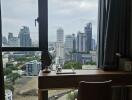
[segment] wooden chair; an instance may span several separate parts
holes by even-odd
[[[79,87],[77,98],[77,100],[112,100],[111,97],[112,99],[112,95],[111,91],[112,93],[111,86],[111,81],[99,82],[82,82],[84,81],[80,82]]]

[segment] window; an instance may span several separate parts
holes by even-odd
[[[2,14],[2,46],[5,47],[39,47],[38,41],[39,39],[38,29],[38,25],[37,24],[35,28],[35,20],[38,16],[38,1],[36,0],[9,0],[11,1],[6,0],[2,0],[1,2],[2,8],[1,6]]]
[[[47,1],[45,0],[1,0],[1,16],[0,16],[2,20],[1,27],[0,37],[1,43],[1,48],[2,52],[1,53],[1,57],[0,61],[3,62],[3,68],[0,68],[0,70],[4,70],[4,73],[0,73],[1,79],[3,78],[3,74],[4,74],[4,78],[2,82],[4,82],[0,87],[4,87],[5,85],[5,89],[11,91],[12,95],[10,97],[16,100],[24,99],[26,100],[29,98],[33,99],[31,100],[35,100],[38,98],[37,95],[37,76],[40,69],[41,68],[33,67],[41,64],[41,51],[46,52],[48,51],[47,34],[47,27],[46,23],[48,22],[47,18],[45,15],[47,12]],[[32,65],[32,68],[29,68],[29,72],[28,74],[28,69],[26,70],[27,65],[28,63]],[[3,93],[3,97],[4,95],[3,88],[0,88],[1,93]],[[26,87],[31,87],[30,89]],[[30,84],[29,85],[29,86],[26,85]],[[28,77],[31,76],[33,77]]]
[[[97,69],[96,63],[97,51],[96,53],[97,39],[97,28],[98,8],[98,0],[48,0],[48,45],[50,52],[55,51],[55,55],[53,65],[51,69],[56,70],[57,67],[61,67],[64,69],[70,69],[74,66],[74,69]],[[62,90],[56,91],[58,90],[52,90],[54,91],[49,91],[49,98],[53,99],[58,96],[58,99],[67,100],[72,98],[74,93],[70,93],[71,90]],[[59,95],[64,94],[62,93],[67,94],[61,96]],[[55,95],[50,95],[50,94],[54,94]],[[68,92],[69,94],[65,93]]]
[[[2,53],[1,62],[3,56],[3,68],[6,73],[6,75],[10,76],[10,73],[15,73],[17,72],[13,66],[19,66],[22,71],[23,75],[18,78],[15,81],[14,87],[15,95],[13,93],[13,97],[15,100],[20,99],[16,97],[27,97],[20,94],[27,88],[26,87],[23,82],[26,82],[32,84],[37,81],[36,77],[33,77],[37,75],[40,69],[41,61],[40,62],[41,56],[41,51],[45,52],[49,51],[53,57],[51,69],[55,71],[58,65],[65,69],[74,67],[79,66],[74,69],[89,69],[96,68],[95,61],[96,63],[96,54],[97,20],[98,0],[58,0],[1,0],[1,7],[2,31],[1,38],[2,36],[1,47]],[[33,93],[27,96],[31,97],[32,95],[32,100],[37,100],[37,94],[34,94],[36,90],[35,91],[32,87],[31,91],[25,92],[27,93],[31,92]],[[54,98],[56,95],[56,89],[55,91],[51,91],[49,96]],[[63,91],[65,90],[57,91],[58,94],[66,93],[70,90]],[[5,80],[5,84],[10,85],[8,84],[12,77],[5,77],[7,80],[7,84]],[[18,86],[22,91],[17,91]],[[37,89],[37,83],[34,83],[36,87]],[[15,61],[18,63],[14,65]],[[90,67],[86,65],[91,64]],[[8,64],[9,68],[6,68]],[[95,65],[92,68],[91,65]],[[20,85],[21,82],[24,85]],[[31,75],[32,77],[27,77]],[[23,98],[26,100],[28,98]]]
[[[53,70],[54,68],[55,71],[56,67],[60,66],[65,69],[73,67],[76,69],[96,69],[96,58],[97,38],[97,29],[98,9],[98,0],[66,0],[68,1],[62,0],[49,0],[48,3],[48,42],[49,50],[53,50],[54,47],[55,52],[55,56]]]
[[[42,51],[46,51],[48,46],[47,41],[47,23],[46,25],[47,21],[48,23],[47,16],[45,16],[45,13],[47,13],[47,1],[37,0],[19,0],[21,1],[13,0],[10,1],[6,0],[2,0],[1,2],[1,6],[2,32],[2,50],[5,51]]]
[[[12,95],[9,97],[13,98],[10,100],[25,100],[29,99],[33,100],[37,100],[38,97],[37,96],[38,87],[37,84],[38,84],[37,79],[38,72],[40,71],[40,67],[38,70],[37,65],[41,63],[40,62],[41,52],[37,53],[33,53],[33,51],[29,51],[27,52],[31,54],[22,54],[18,52],[20,51],[7,52],[7,51],[2,53],[3,62],[4,76],[5,90],[11,91]]]

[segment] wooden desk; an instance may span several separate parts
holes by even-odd
[[[114,72],[99,70],[75,70],[76,74],[56,74],[55,71],[52,72],[48,74],[44,73],[41,72],[43,71],[40,71],[38,79],[39,96],[39,100],[49,100],[47,99],[48,97],[48,89],[52,89],[67,88],[77,88],[78,86],[80,81],[90,81],[88,82],[93,81],[91,82],[96,81],[103,81],[112,80],[112,85],[132,85],[132,72]]]

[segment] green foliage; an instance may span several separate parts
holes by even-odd
[[[9,79],[12,83],[14,85],[16,80],[21,77],[20,76],[18,73],[12,73],[8,75],[7,74],[7,79]]]
[[[18,68],[14,66],[10,67],[11,70],[18,70]]]
[[[72,69],[70,68],[78,69],[82,69],[82,64],[78,62],[74,61],[68,61],[70,62],[65,62],[64,67],[64,69]]]
[[[90,65],[96,65],[96,62],[88,62],[85,64]]]
[[[6,68],[4,68],[4,75],[8,75],[12,73],[12,70],[18,70],[18,68],[14,66],[9,66]]]
[[[4,75],[8,75],[13,72],[12,71],[10,68],[9,68],[4,68]]]
[[[40,61],[40,58],[35,56],[29,56],[27,57],[16,58],[13,60],[20,62],[29,62],[35,60]]]
[[[77,93],[76,95],[75,91],[71,91],[73,92],[70,92],[67,96],[66,100],[75,100],[77,97]]]
[[[5,81],[4,86],[5,84],[5,89],[8,89],[12,91],[13,93],[14,89],[14,88],[12,84],[10,84],[10,82]]]
[[[9,68],[13,66],[14,65],[10,62],[9,61],[6,65],[6,68]]]
[[[12,73],[13,70],[18,70],[18,66],[14,66],[12,62],[11,62],[7,63],[6,69],[5,67],[4,69],[4,74],[6,77],[5,83],[4,86],[5,84],[5,89],[10,89],[8,90],[14,91],[14,89],[13,85],[14,85],[16,80],[21,77],[20,76],[18,73]]]
[[[8,90],[14,91],[14,89],[13,85],[14,85],[16,80],[21,77],[20,76],[18,73],[12,73],[12,70],[18,70],[18,68],[14,66],[9,66],[6,68],[4,68],[4,75],[6,76],[5,85],[5,89],[10,89]]]

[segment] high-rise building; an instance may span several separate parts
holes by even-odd
[[[58,28],[57,31],[57,42],[64,42],[64,30],[62,28]]]
[[[13,38],[13,33],[8,33],[8,40],[12,38]]]
[[[40,70],[41,70],[41,62],[36,61],[38,60],[35,60],[25,63],[24,67],[25,65],[25,74],[28,76],[35,76],[36,75],[37,76],[38,75]]]
[[[65,51],[70,52],[72,52],[74,48],[74,36],[72,35],[66,35],[65,40]]]
[[[11,47],[20,47],[20,41],[18,37],[14,37],[13,34],[14,33],[8,33],[8,46]]]
[[[4,35],[2,38],[2,45],[6,46],[8,43],[7,39]]]
[[[64,62],[64,43],[62,42],[56,42],[56,58],[58,58],[62,61]],[[62,62],[61,64],[63,64]]]
[[[79,32],[77,35],[76,44],[77,49],[76,47],[77,51],[78,52],[87,52],[87,35],[84,33]]]
[[[25,26],[23,26],[20,30],[19,34],[20,42],[20,46],[23,47],[31,47],[32,45],[32,41],[30,35],[29,27]]]
[[[91,47],[92,41],[92,23],[88,23],[86,27],[84,29],[84,33],[86,34],[87,40],[87,52],[89,52],[92,48],[91,49],[92,45]]]
[[[67,61],[71,60],[71,56],[72,57],[70,53],[70,52],[74,52],[75,50],[75,35],[73,34],[71,35],[66,35],[65,40],[65,51],[64,49],[65,53],[65,61]]]
[[[57,29],[57,36],[56,49],[56,58],[59,58],[62,62],[63,60],[63,63],[60,64],[63,64],[64,63],[64,30],[62,28],[58,28],[60,29]]]
[[[94,50],[92,51],[96,50],[96,43],[95,39],[92,39],[91,50]]]
[[[72,34],[73,38],[73,50],[75,53],[76,49],[76,39],[75,34]]]

